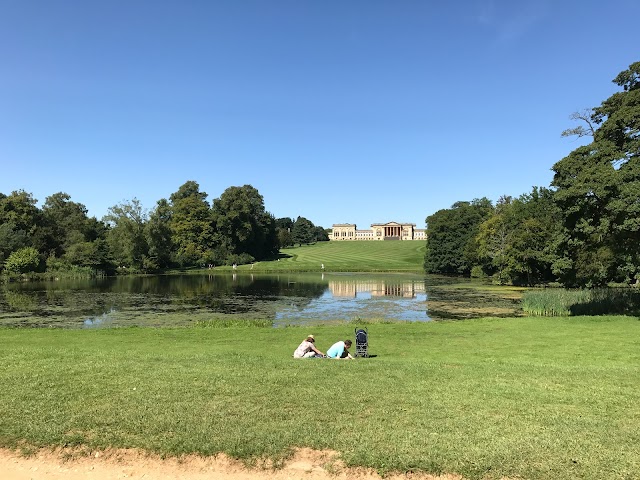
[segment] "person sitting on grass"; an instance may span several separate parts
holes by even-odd
[[[355,359],[350,354],[348,350],[351,347],[352,343],[350,340],[346,340],[337,342],[331,346],[327,352],[327,357],[337,359]]]
[[[306,339],[297,347],[293,354],[293,358],[303,358],[324,357],[323,353],[314,346],[315,340],[313,335],[308,335]]]

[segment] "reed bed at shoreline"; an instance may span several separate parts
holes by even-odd
[[[525,314],[540,316],[555,316],[625,314],[634,315],[640,313],[640,290],[633,288],[620,288],[580,289],[573,290],[556,288],[538,289],[525,291],[522,300],[522,307]]]
[[[343,361],[320,359],[292,360],[292,351],[309,332],[314,334],[321,351],[340,339],[352,338],[356,324],[277,328],[126,328],[95,330],[0,329],[0,447],[29,449],[56,446],[96,449],[113,447],[138,448],[164,455],[225,453],[249,461],[285,458],[294,446],[337,450],[348,465],[372,467],[382,473],[415,471],[457,473],[469,479],[521,478],[526,479],[630,479],[640,471],[637,424],[640,417],[640,321],[632,316],[521,318],[368,325],[371,358]]]

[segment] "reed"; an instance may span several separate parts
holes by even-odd
[[[272,320],[264,319],[246,319],[224,318],[216,318],[218,319],[196,320],[193,325],[196,328],[234,328],[238,327],[253,328],[257,327],[260,328],[270,328],[274,326]]]
[[[525,314],[539,316],[599,315],[612,314],[637,314],[640,310],[640,291],[629,288],[602,288],[589,290],[545,289],[531,290],[523,293],[522,307]]]

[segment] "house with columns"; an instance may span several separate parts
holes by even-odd
[[[370,230],[358,230],[356,224],[332,224],[332,232],[329,237],[331,241],[366,240],[378,241],[387,240],[426,240],[426,229],[417,229],[415,223],[407,223],[390,222],[386,223],[373,223]]]

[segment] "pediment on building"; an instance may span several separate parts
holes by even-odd
[[[370,226],[374,227],[378,227],[397,226],[407,226],[414,225],[416,224],[408,223],[400,223],[392,221],[393,222],[381,223],[375,223]]]

